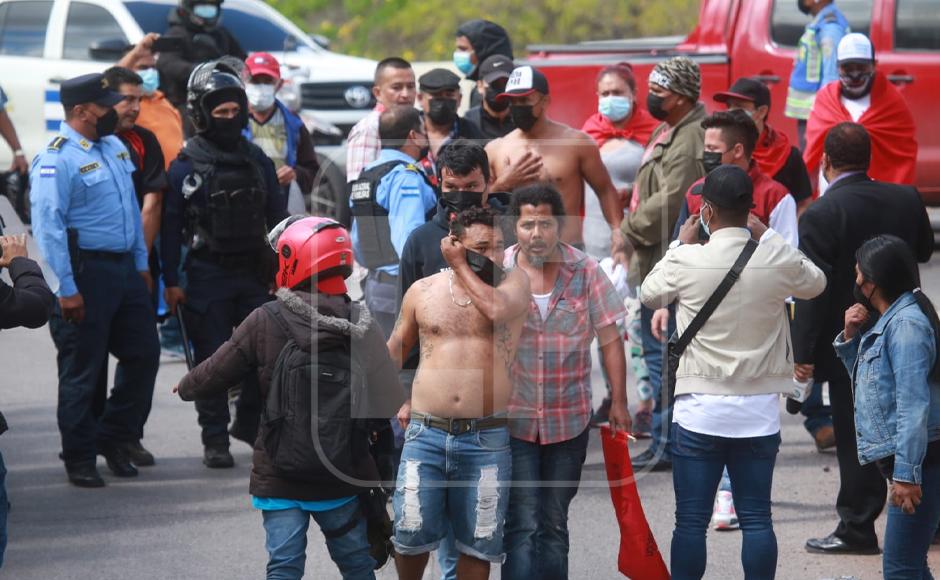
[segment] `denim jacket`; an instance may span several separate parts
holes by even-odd
[[[940,383],[928,380],[937,355],[932,326],[917,304],[913,293],[907,292],[897,299],[870,330],[863,335],[858,334],[848,342],[840,332],[833,345],[853,379],[858,459],[863,465],[891,455],[895,456],[893,480],[921,484],[922,465],[928,442],[940,439]]]

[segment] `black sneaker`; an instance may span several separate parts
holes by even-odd
[[[125,451],[122,444],[110,443],[99,446],[99,454],[105,457],[107,465],[111,472],[118,477],[137,477],[138,471]]]
[[[140,441],[131,442],[122,444],[123,449],[135,466],[139,467],[146,466],[153,466],[155,463],[155,459],[153,455],[143,447]]]
[[[229,445],[214,444],[212,445],[206,445],[204,449],[204,457],[203,461],[204,465],[210,468],[232,468],[234,465],[234,459],[229,450]]]
[[[596,428],[609,423],[609,413],[611,406],[611,400],[609,397],[604,399],[599,407],[593,414],[590,420],[590,426]]]

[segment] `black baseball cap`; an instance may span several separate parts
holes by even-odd
[[[489,57],[482,62],[478,69],[480,79],[487,83],[491,83],[499,79],[508,79],[515,67],[512,59],[504,55],[496,54]]]
[[[112,89],[102,73],[92,73],[62,81],[60,88],[60,100],[63,106],[68,107],[88,103],[94,103],[106,107],[112,107],[123,100],[124,96]]]
[[[437,68],[429,71],[419,77],[419,83],[420,91],[425,92],[435,92],[450,89],[459,89],[460,83],[460,78],[454,73],[449,70],[441,68]]]
[[[716,207],[732,210],[748,210],[754,207],[753,200],[753,185],[751,179],[745,171],[736,165],[724,164],[714,169],[706,176],[702,190],[703,200]]]
[[[769,107],[771,103],[770,91],[765,84],[758,80],[751,78],[744,77],[737,80],[727,91],[716,93],[713,98],[717,102],[724,103],[731,99],[743,100],[752,102],[758,107],[765,105]]]
[[[550,94],[546,77],[536,68],[527,65],[514,68],[510,75],[504,92],[498,95],[497,99],[501,100],[506,98],[515,97],[524,97],[536,92],[546,95]]]

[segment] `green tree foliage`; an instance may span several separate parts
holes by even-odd
[[[698,16],[699,0],[487,0],[456,1],[452,0],[266,0],[304,29],[330,38],[336,51],[379,59],[392,54],[415,60],[450,60],[456,28],[463,21],[481,17],[499,23],[509,31],[516,53],[521,56],[528,44],[571,43],[587,40],[619,39],[688,33],[694,26]]]

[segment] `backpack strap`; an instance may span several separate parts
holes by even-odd
[[[699,330],[701,329],[720,304],[732,287],[737,281],[746,265],[752,256],[759,244],[750,238],[745,245],[733,266],[699,312],[696,315],[675,344],[674,351],[677,355],[681,356]]]

